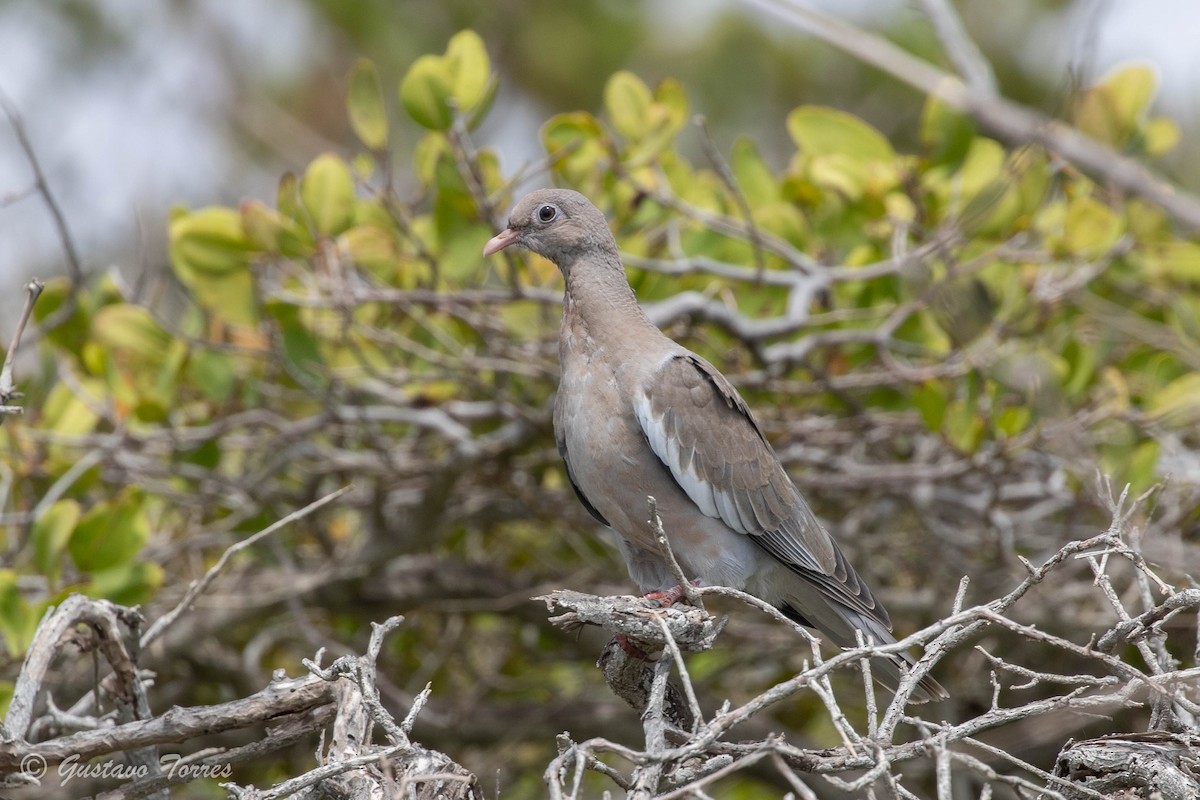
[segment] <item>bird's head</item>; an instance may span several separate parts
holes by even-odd
[[[586,197],[575,191],[560,189],[548,189],[531,192],[519,201],[510,215],[507,228],[487,242],[483,251],[484,256],[492,255],[511,245],[521,246],[552,261],[566,274],[573,263],[585,253],[617,254],[617,248],[604,216]]]

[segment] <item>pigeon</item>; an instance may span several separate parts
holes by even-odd
[[[505,229],[485,244],[485,257],[515,245],[547,258],[559,268],[566,282],[559,345],[561,376],[553,417],[557,446],[578,499],[597,521],[613,530],[632,579],[646,594],[677,592],[679,584],[661,551],[649,519],[647,496],[652,496],[674,555],[687,576],[695,576],[697,585],[727,586],[752,594],[841,648],[855,647],[857,631],[875,644],[895,643],[889,614],[858,574],[790,479],[748,405],[728,379],[709,362],[663,334],[646,316],[629,284],[616,242],[601,211],[579,192],[549,188],[529,193],[516,204]],[[894,690],[912,658],[901,653],[873,660],[872,671],[880,683]],[[947,690],[927,675],[915,687],[911,699],[919,702],[948,698]]]

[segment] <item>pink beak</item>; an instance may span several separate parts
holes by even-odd
[[[493,255],[516,241],[517,237],[517,233],[510,228],[506,228],[487,242],[483,250],[483,256],[488,256]]]

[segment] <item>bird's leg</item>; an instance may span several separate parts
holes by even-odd
[[[669,607],[677,603],[685,597],[686,593],[681,585],[677,585],[671,589],[654,591],[643,595],[643,599],[657,602],[663,608]],[[698,578],[689,582],[691,586],[696,587],[700,586],[701,580]]]
[[[630,657],[642,661],[650,662],[654,660],[647,653],[625,634],[617,633],[614,638],[618,646]]]

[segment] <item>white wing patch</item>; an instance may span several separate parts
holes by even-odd
[[[636,396],[634,404],[635,415],[652,450],[668,468],[679,485],[705,516],[721,519],[736,530],[746,532],[736,514],[736,509],[731,516],[726,509],[733,509],[728,498],[722,498],[721,493],[714,493],[713,487],[699,475],[694,466],[694,453],[688,456],[686,468],[682,462],[678,438],[668,435],[661,417],[653,416],[649,396],[643,392]]]

